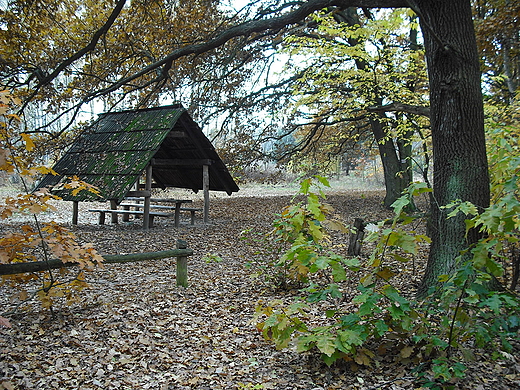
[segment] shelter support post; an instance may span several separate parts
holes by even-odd
[[[73,201],[72,218],[72,225],[77,225],[78,223],[79,205],[79,201]]]
[[[115,199],[110,199],[110,209],[112,210],[116,210],[118,205],[117,204],[117,200]],[[115,213],[111,213],[111,223],[116,224],[118,224],[118,215]]]
[[[203,184],[204,202],[203,217],[203,221],[204,223],[208,223],[209,219],[209,190],[210,186],[209,169],[209,165],[203,165]]]
[[[148,230],[150,227],[150,220],[149,222],[151,196],[152,182],[152,165],[148,164],[146,168],[145,190],[149,193],[144,197],[144,203],[143,226],[144,230]]]

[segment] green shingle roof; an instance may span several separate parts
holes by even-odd
[[[65,200],[73,200],[82,201],[115,199],[121,201],[143,172],[148,164],[152,163],[152,176],[157,187],[174,187],[191,189],[195,191],[202,190],[202,164],[210,165],[210,190],[226,192],[230,194],[239,190],[224,164],[208,139],[182,106],[174,105],[162,107],[102,114],[83,134],[78,137],[70,148],[53,168],[58,175],[46,175],[36,188],[49,187],[53,193]],[[69,189],[63,188],[63,184],[75,175],[86,182],[97,187],[101,193],[100,198],[84,190],[74,197]]]

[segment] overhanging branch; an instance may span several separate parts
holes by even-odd
[[[391,103],[391,104],[379,106],[372,106],[367,108],[367,111],[374,112],[401,112],[423,116],[430,118],[430,107],[410,105],[402,103]]]
[[[132,81],[149,73],[162,66],[166,71],[174,60],[190,55],[198,55],[210,51],[223,45],[234,38],[242,36],[248,36],[253,34],[270,30],[277,31],[288,25],[296,23],[302,20],[314,12],[329,7],[336,6],[344,8],[349,7],[386,8],[407,7],[406,0],[311,0],[304,2],[297,8],[289,12],[284,15],[267,19],[254,20],[238,25],[229,28],[206,42],[185,46],[177,49],[158,61],[129,76],[120,79],[110,86],[87,96],[84,101],[90,101],[96,97],[105,95],[116,90]]]

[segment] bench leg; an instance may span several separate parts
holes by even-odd
[[[99,215],[99,222],[98,220],[99,225],[104,225],[105,221],[105,212],[100,212]]]
[[[191,217],[190,221],[191,225],[194,225],[195,223],[195,210],[190,210],[190,219]]]
[[[153,227],[154,215],[149,215],[149,228],[152,228]]]
[[[125,222],[129,222],[129,214],[123,214],[122,221]],[[124,206],[123,209],[126,210],[130,210],[130,207],[128,206]]]

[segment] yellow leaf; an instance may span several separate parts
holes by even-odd
[[[18,298],[22,301],[24,301],[28,299],[29,295],[27,291],[25,290],[24,290],[19,293]]]
[[[365,287],[369,286],[370,285],[374,282],[374,279],[372,274],[368,274],[360,280],[361,284]]]
[[[9,106],[5,104],[0,104],[0,115],[4,115],[9,112]]]
[[[34,143],[32,139],[29,134],[23,133],[21,135],[26,145],[26,150],[28,151],[32,151],[34,148]]]
[[[8,162],[7,158],[9,154],[9,151],[6,149],[1,148],[0,151],[0,168]]]
[[[369,366],[371,361],[369,357],[365,354],[363,353],[357,353],[355,357],[355,362],[360,365]]]
[[[384,267],[376,273],[378,276],[384,280],[388,280],[394,276],[396,274],[387,267]]]

